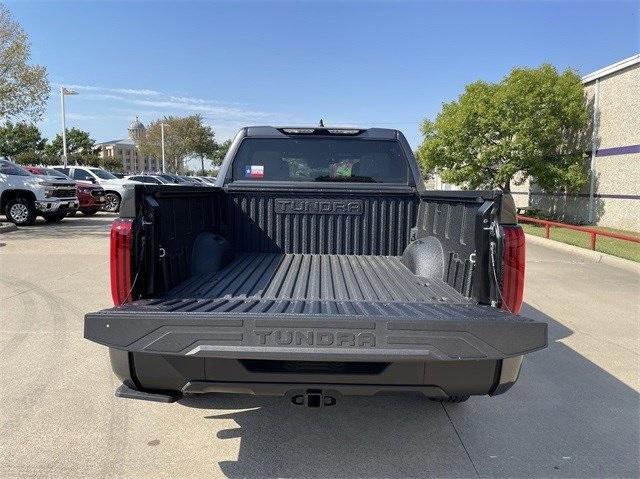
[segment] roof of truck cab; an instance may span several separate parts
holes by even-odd
[[[316,126],[250,126],[245,128],[246,137],[263,137],[281,138],[293,136],[305,137],[318,135],[319,136],[331,136],[337,138],[349,138],[386,139],[397,139],[399,131],[395,129],[379,128],[343,127],[326,126],[322,127]],[[357,133],[348,134],[332,133],[332,131],[339,131],[357,131]],[[313,133],[292,133],[295,131],[315,130]],[[293,132],[288,134],[287,131]]]

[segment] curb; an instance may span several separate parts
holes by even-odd
[[[17,230],[17,226],[13,223],[6,223],[2,222],[1,224],[0,222],[0,233],[6,233]]]
[[[602,263],[607,265],[624,269],[640,275],[640,263],[600,252],[575,246],[529,234],[526,234],[526,241],[530,243],[552,248],[564,252],[576,254],[590,260],[595,263]]]

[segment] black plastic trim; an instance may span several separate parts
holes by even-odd
[[[268,396],[292,396],[296,394],[304,393],[307,389],[320,389],[325,394],[330,394],[336,396],[373,396],[380,394],[402,392],[413,392],[422,394],[427,397],[446,399],[449,395],[438,386],[426,385],[401,385],[379,384],[341,384],[304,382],[306,383],[243,382],[189,381],[182,389],[183,394],[225,393],[263,395]]]
[[[114,394],[115,396],[120,398],[144,400],[154,402],[167,403],[171,403],[175,402],[181,398],[182,394],[178,392],[168,391],[159,392],[145,391],[132,388],[125,384],[121,384],[116,390]]]

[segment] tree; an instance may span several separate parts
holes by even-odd
[[[121,160],[111,156],[100,158],[97,166],[109,171],[123,171],[123,165]]]
[[[66,129],[67,153],[69,157],[80,154],[92,154],[95,142],[90,136],[89,133],[75,128]],[[47,156],[54,157],[63,157],[63,142],[62,137],[59,133],[50,143],[46,145],[45,150]]]
[[[28,153],[36,155],[40,154],[45,146],[46,140],[42,138],[39,130],[35,125],[24,123],[15,123],[7,122],[4,126],[0,126],[0,156],[5,156],[11,160],[15,160],[16,156],[22,153]]]
[[[72,153],[68,155],[68,164],[82,165],[87,166],[98,167],[102,167],[102,158],[99,157],[96,152],[92,151],[84,152],[80,152]],[[61,160],[58,159],[56,161],[58,165]]]
[[[211,159],[213,166],[220,166],[230,147],[232,143],[232,139],[227,139],[222,143],[217,145],[216,151]]]
[[[123,171],[123,164],[121,159],[117,157],[107,156],[99,157],[97,152],[91,151],[89,152],[72,153],[68,157],[69,164],[73,164],[94,167],[98,167],[110,171]],[[56,162],[51,164],[59,164],[59,159],[56,159]]]
[[[30,43],[27,35],[4,5],[0,4],[0,117],[24,116],[34,120],[40,119],[44,112],[50,89],[47,79],[46,69],[42,66],[28,64],[30,57]]]
[[[205,176],[205,169],[204,162],[205,158],[210,159],[214,156],[217,150],[218,146],[215,141],[214,129],[209,126],[202,123],[202,117],[199,115],[190,116],[190,121],[194,125],[189,129],[191,140],[191,144],[192,154],[200,158],[201,164],[201,174]]]
[[[180,131],[180,126],[181,118],[172,116],[165,116],[163,119],[154,121],[148,125],[144,134],[138,141],[139,151],[142,156],[147,156],[157,158],[162,158],[161,128],[161,124],[164,123],[164,147],[166,166],[167,170],[171,172],[178,172],[182,163],[189,153],[189,149],[185,141],[181,138]]]
[[[22,151],[18,153],[13,157],[12,161],[18,164],[23,165],[39,165],[47,163],[44,156],[40,151],[26,150],[28,151]]]
[[[94,167],[102,167],[101,161],[104,160],[94,153],[90,154],[74,154],[69,157],[69,162],[75,164]]]
[[[470,188],[500,188],[504,191],[510,191],[510,182],[515,178],[519,185],[531,176],[545,191],[554,191],[561,187],[571,190],[579,189],[587,180],[584,167],[586,131],[589,116],[580,78],[574,71],[566,70],[560,75],[553,66],[546,64],[536,69],[516,68],[499,83],[493,84],[480,81],[467,85],[463,94],[455,101],[445,104],[434,122],[427,119],[422,124],[423,141],[418,150],[418,158],[425,172],[438,171],[444,181]]]
[[[212,128],[202,124],[202,117],[197,114],[183,117],[168,116],[150,123],[144,134],[139,141],[139,150],[142,155],[158,158],[162,156],[161,141],[161,123],[165,124],[164,130],[165,146],[165,159],[169,171],[179,173],[183,171],[185,159],[191,156],[198,156],[204,166],[204,159],[212,156],[215,149],[214,133]]]

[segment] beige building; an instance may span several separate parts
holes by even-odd
[[[141,155],[134,140],[144,133],[145,127],[137,118],[130,124],[128,131],[130,138],[109,141],[95,144],[100,158],[107,157],[116,158],[122,162],[123,172],[128,173],[155,172],[160,171],[160,161],[155,158]]]

